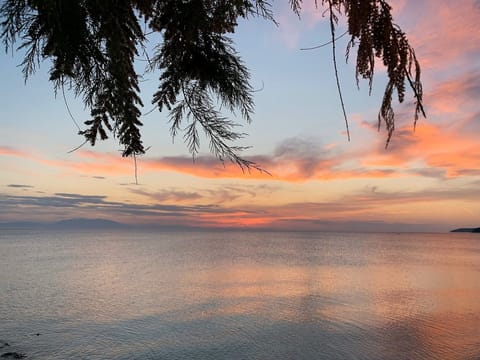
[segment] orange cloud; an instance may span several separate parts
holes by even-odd
[[[423,163],[426,170],[436,170],[448,177],[452,177],[464,175],[480,175],[480,150],[477,137],[470,134],[466,134],[459,131],[452,126],[445,126],[424,122],[417,127],[415,132],[410,128],[404,127],[396,131],[392,143],[386,151],[380,142],[372,151],[365,153],[361,160],[362,164],[367,168],[380,166],[395,167],[404,171],[414,172],[414,163]]]
[[[366,178],[384,178],[404,176],[411,160],[419,158],[417,153],[425,154],[424,149],[419,153],[418,147],[425,148],[426,144],[431,148],[446,141],[446,136],[433,126],[422,126],[415,134],[402,130],[397,132],[394,144],[391,149],[385,151],[382,144],[364,152],[354,153],[349,149],[313,147],[308,142],[304,143],[298,139],[288,140],[279,145],[274,153],[268,156],[260,156],[249,158],[267,169],[270,174],[253,169],[245,172],[233,163],[222,163],[212,156],[197,157],[195,161],[190,157],[185,156],[150,158],[138,158],[137,163],[141,173],[169,171],[209,179],[227,179],[231,178],[249,180],[300,182],[315,180],[355,179]],[[42,164],[83,174],[119,176],[134,174],[134,161],[130,158],[123,158],[117,154],[101,153],[90,151],[79,151],[66,160],[52,160],[19,152],[14,149],[3,149],[2,153],[8,156],[18,156],[36,161]],[[463,142],[461,147],[449,143],[448,148],[452,150],[448,158],[454,158],[457,150],[465,149],[466,145],[462,138],[457,140]],[[431,152],[431,166],[442,166],[437,154]],[[472,162],[478,155],[474,148],[470,157]],[[465,168],[467,157],[463,155],[461,168]]]
[[[344,166],[344,161],[350,159],[349,155],[341,153],[336,149],[330,146],[324,147],[299,139],[288,139],[280,144],[272,155],[266,156],[255,156],[248,159],[256,162],[269,172],[263,172],[252,169],[243,171],[239,166],[229,162],[223,163],[211,156],[200,156],[194,160],[188,156],[181,156],[153,158],[146,157],[137,157],[137,164],[143,173],[167,171],[179,173],[197,177],[213,179],[225,179],[232,178],[250,180],[271,180],[293,182],[299,182],[311,180],[324,180],[352,178],[378,178],[394,176],[393,171],[382,169],[348,168]],[[103,153],[86,150],[80,150],[63,160],[52,160],[41,156],[33,155],[10,148],[2,148],[0,154],[7,156],[16,156],[32,160],[42,164],[83,174],[116,176],[133,174],[134,168],[134,161],[130,158],[123,158],[117,154]]]

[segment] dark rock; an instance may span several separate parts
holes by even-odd
[[[480,227],[476,228],[460,228],[449,231],[451,232],[463,232],[476,233],[480,233]]]
[[[7,352],[0,355],[1,358],[14,359],[22,359],[26,357],[26,355],[20,353],[14,352]]]

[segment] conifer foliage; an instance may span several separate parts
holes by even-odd
[[[149,70],[159,70],[159,86],[151,101],[160,109],[169,111],[172,136],[177,135],[181,130],[191,153],[198,154],[200,142],[199,129],[203,130],[210,143],[210,149],[221,161],[230,160],[244,169],[259,166],[239,156],[243,148],[230,144],[244,135],[233,130],[237,124],[224,116],[225,109],[250,121],[254,109],[253,92],[249,82],[249,72],[228,36],[235,31],[239,18],[258,17],[275,22],[270,3],[265,0],[0,0],[0,36],[7,50],[13,49],[17,42],[25,52],[22,68],[25,77],[32,75],[42,60],[48,58],[52,60],[50,78],[56,90],[67,86],[72,88],[90,110],[91,118],[85,122],[87,129],[80,132],[93,146],[98,139],[105,139],[113,132],[123,147],[123,156],[143,154],[145,149],[140,135],[142,102],[140,98],[139,75],[135,70],[134,63],[140,49],[144,48],[147,34],[158,33],[161,39],[149,61]],[[330,13],[333,34],[340,14],[348,18],[348,32],[351,36],[346,55],[355,47],[357,51],[356,76],[368,79],[371,87],[374,71],[375,57],[381,58],[386,67],[389,80],[379,114],[379,122],[385,122],[388,132],[388,142],[394,129],[394,114],[392,108],[392,98],[395,90],[401,103],[404,99],[407,84],[415,96],[415,121],[423,113],[420,68],[414,52],[401,29],[393,23],[390,5],[384,0],[314,0],[317,6],[324,6]],[[300,16],[302,0],[289,0],[292,10]]]

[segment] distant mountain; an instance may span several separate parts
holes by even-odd
[[[96,228],[94,229],[105,228],[111,228],[126,227],[126,225],[115,221],[103,219],[74,218],[76,219],[71,219],[61,220],[56,222],[49,225],[49,227],[62,228],[89,229]]]
[[[105,229],[124,228],[129,226],[115,221],[104,219],[96,219],[76,218],[73,219],[67,219],[49,223],[37,222],[16,222],[0,223],[0,228],[17,229],[43,228],[46,229]]]
[[[476,228],[460,228],[449,231],[451,232],[461,232],[476,233],[480,233],[480,227]]]

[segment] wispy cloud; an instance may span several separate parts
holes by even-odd
[[[4,221],[19,220],[17,219],[51,221],[74,217],[86,217],[94,218],[100,214],[102,218],[105,217],[126,222],[161,224],[171,225],[176,224],[187,226],[195,226],[213,223],[212,218],[225,216],[240,215],[254,212],[254,210],[232,209],[213,204],[181,205],[156,203],[150,204],[135,204],[108,200],[106,196],[88,195],[64,193],[57,193],[49,196],[25,196],[6,194],[0,194],[0,219]]]
[[[190,203],[203,198],[203,196],[197,192],[193,192],[181,191],[173,189],[163,190],[153,192],[141,189],[133,188],[129,191],[135,194],[144,196],[152,200],[159,202],[176,202],[174,203],[183,202],[188,202]]]
[[[480,68],[475,71],[471,71],[463,74],[454,76],[438,83],[426,93],[426,97],[425,101],[429,108],[429,113],[436,117],[442,116],[451,118],[453,116],[457,117],[475,110],[479,111],[478,100],[480,96]]]
[[[414,18],[414,24],[407,34],[415,47],[425,69],[443,70],[447,72],[455,72],[462,71],[472,56],[477,56],[480,48],[480,34],[477,30],[480,11],[478,4],[475,0],[466,0],[458,2],[431,0],[421,2],[409,0],[400,15],[402,21],[409,22],[409,18]]]
[[[11,147],[5,146],[0,146],[0,156],[9,156],[26,158],[32,156],[27,153]]]
[[[220,186],[213,186],[208,188],[196,189],[193,191],[187,191],[177,188],[170,188],[153,191],[146,188],[131,187],[129,191],[136,195],[140,195],[150,202],[152,201],[164,203],[195,203],[226,204],[231,204],[237,200],[245,203],[253,199],[259,195],[269,195],[278,190],[277,186],[265,184],[257,185],[223,184]]]
[[[319,200],[277,203],[273,204],[249,201],[244,198],[243,204],[221,203],[209,202],[216,197],[209,194],[210,188],[189,193],[176,189],[151,192],[144,190],[135,190],[135,194],[143,196],[147,199],[148,203],[112,200],[103,195],[87,195],[71,193],[59,193],[35,196],[0,194],[0,220],[5,221],[22,219],[50,221],[74,217],[107,218],[128,223],[145,224],[214,227],[222,226],[284,229],[341,230],[349,231],[354,229],[373,230],[377,231],[398,228],[399,221],[413,226],[403,228],[411,231],[420,229],[429,230],[434,229],[424,224],[433,224],[446,206],[457,206],[456,216],[448,215],[448,220],[453,224],[444,223],[444,227],[450,227],[463,221],[473,221],[480,202],[480,192],[477,191],[479,181],[473,181],[456,187],[449,184],[432,188],[427,187],[409,191],[388,191],[375,186],[367,186],[359,190],[352,190],[329,200]],[[253,189],[251,194],[246,195],[246,190],[241,187],[226,189],[249,196],[254,196],[258,189]],[[187,203],[181,203],[185,197],[196,199]],[[419,212],[417,208],[425,208],[424,213]],[[437,224],[437,230],[444,228]],[[276,191],[270,188],[263,191]],[[417,209],[413,214],[410,209]]]

